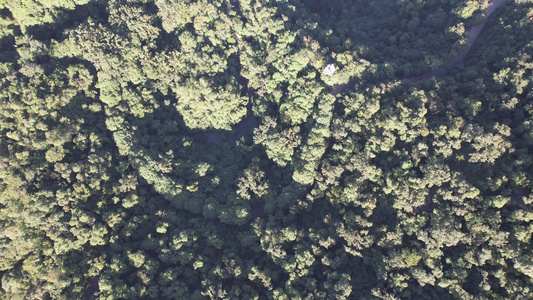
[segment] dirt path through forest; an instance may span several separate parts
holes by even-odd
[[[495,11],[499,7],[507,0],[491,0],[486,12],[487,21],[486,19],[484,23],[473,27],[468,31],[469,37],[467,42],[466,47],[461,53],[457,55],[450,61],[448,65],[445,69],[432,71],[420,75],[404,78],[397,78],[388,81],[408,81],[412,82],[424,80],[429,79],[433,77],[439,78],[445,75],[457,65],[465,59],[471,50],[481,33],[483,28],[487,25],[488,19]],[[357,79],[353,78],[347,84],[341,85],[336,85],[331,89],[331,94],[335,95],[344,91],[347,87],[352,85],[356,83]]]
[[[503,4],[507,0],[492,0],[486,12],[487,20],[482,24],[472,27],[469,31],[469,36],[466,47],[463,52],[457,55],[453,58],[445,69],[428,72],[417,76],[393,79],[388,81],[408,81],[412,82],[424,80],[434,77],[438,78],[445,75],[458,64],[466,58],[488,21],[488,17],[493,14],[495,10]],[[244,120],[236,126],[237,133],[229,136],[228,141],[233,144],[246,132],[250,131],[257,126],[258,123],[255,117],[251,116]],[[220,147],[227,140],[223,140],[220,131],[213,131],[204,133],[207,142],[216,145]],[[356,83],[357,79],[353,78],[346,84],[333,86],[330,94],[335,95],[341,93],[348,87]]]

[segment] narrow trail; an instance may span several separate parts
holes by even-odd
[[[420,75],[403,78],[394,78],[386,81],[388,82],[395,81],[402,81],[415,82],[429,79],[434,77],[437,78],[444,76],[461,62],[465,60],[477,40],[482,32],[488,21],[488,18],[507,0],[492,0],[489,4],[486,13],[487,20],[481,24],[473,27],[468,31],[469,35],[465,49],[450,61],[445,69],[431,71]],[[357,82],[358,78],[352,78],[349,82],[343,85],[334,85],[330,93],[333,95],[344,92],[346,88],[353,85]]]
[[[489,4],[488,8],[486,12],[487,20],[483,23],[473,27],[468,31],[469,37],[464,50],[450,61],[445,69],[431,71],[420,75],[403,78],[394,78],[382,82],[402,81],[406,82],[416,82],[429,79],[433,77],[438,78],[444,76],[461,62],[465,60],[477,40],[482,32],[482,29],[486,26],[488,19],[506,0],[492,0]],[[207,142],[221,147],[224,142],[228,141],[232,144],[236,143],[244,133],[249,131],[256,127],[258,123],[257,119],[252,116],[245,119],[240,123],[235,126],[236,133],[234,135],[230,134],[228,138],[223,140],[222,138],[221,131],[206,132],[204,135]],[[334,95],[344,92],[346,88],[355,84],[359,80],[356,78],[352,78],[348,83],[341,85],[337,85],[333,86],[330,93]],[[244,19],[240,10],[239,0],[233,0],[232,2],[236,11],[240,17]],[[354,7],[356,2],[354,0]]]

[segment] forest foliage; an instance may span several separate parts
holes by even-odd
[[[0,298],[14,299],[533,299],[533,172],[533,0],[509,0],[487,19],[488,0],[459,1],[313,0],[0,0]],[[470,28],[487,22],[468,57],[446,72],[441,71],[465,51]]]

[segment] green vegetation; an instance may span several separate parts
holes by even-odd
[[[0,0],[0,298],[13,299],[533,299],[533,58],[533,0],[507,1],[487,18],[488,1],[352,0]],[[464,61],[471,27],[487,23]]]

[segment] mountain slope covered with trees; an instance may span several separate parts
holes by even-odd
[[[326,0],[0,0],[0,298],[13,299],[533,299],[533,58],[533,0],[438,0]],[[480,35],[471,39],[477,25]],[[497,10],[487,12],[498,1]]]

